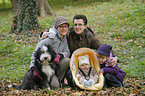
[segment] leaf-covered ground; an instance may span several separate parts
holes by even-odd
[[[26,58],[26,61],[28,59],[27,63],[28,62],[27,66],[24,66],[27,68],[23,68],[17,67],[20,68],[19,71],[17,70],[17,72],[15,73],[8,75],[8,77],[4,78],[1,78],[0,83],[0,95],[17,95],[15,96],[22,95],[34,95],[38,96],[43,95],[50,96],[48,95],[62,96],[67,95],[76,96],[80,95],[87,96],[85,95],[93,96],[97,95],[98,96],[114,96],[118,95],[125,96],[144,96],[145,94],[145,81],[144,79],[140,79],[130,78],[126,77],[124,83],[124,87],[118,88],[107,88],[97,91],[90,91],[86,90],[82,91],[75,89],[76,90],[69,88],[71,87],[67,86],[66,87],[54,90],[40,89],[34,90],[16,90],[12,88],[10,88],[7,86],[13,83],[20,85],[21,84],[21,80],[24,74],[27,70],[29,65],[30,60],[29,59],[31,55],[32,52],[31,51],[35,49],[31,48],[30,52],[31,53],[26,55],[28,56],[27,59],[25,54],[20,59],[23,57]],[[11,37],[13,42],[12,45],[11,43],[7,41],[6,43],[8,43],[8,46],[11,46],[9,50],[9,52],[5,52],[5,54],[3,52],[3,55],[10,54],[11,52],[14,53],[13,46],[14,48],[17,46],[19,48],[17,45],[17,44],[21,44],[24,46],[32,45],[30,46],[36,45],[37,42],[39,38],[38,37],[38,33],[33,32],[35,33],[31,34],[24,34],[17,36],[19,35],[12,35],[12,34],[9,36],[8,37]],[[9,66],[9,69],[6,68],[2,70],[7,70],[12,71],[10,70],[14,68],[11,68]],[[8,34],[3,34],[3,38],[8,36],[6,35]],[[23,51],[22,53],[18,52],[19,56],[20,54],[23,55]],[[15,75],[17,74],[18,71],[18,74],[22,76],[19,76]],[[24,61],[20,61],[22,62],[26,62],[25,59]],[[14,62],[19,62],[19,60],[18,60]],[[11,76],[15,76],[16,77],[14,81],[15,78]],[[13,44],[15,41],[16,45],[14,44]],[[17,55],[17,51],[15,54]],[[24,48],[21,49],[25,49],[25,46]],[[14,67],[16,67],[15,64]],[[26,50],[28,51],[27,48]],[[7,74],[9,74],[8,72]],[[10,79],[12,78],[14,79]],[[13,50],[10,50],[11,49]]]
[[[23,77],[29,68],[31,55],[39,39],[39,35],[42,30],[27,32],[17,35],[10,33],[12,23],[13,15],[12,11],[0,12],[0,41],[1,39],[0,46],[1,44],[0,51],[0,95],[40,95],[57,95],[61,96],[66,95],[84,95],[114,96],[118,95],[125,96],[145,96],[145,57],[145,22],[145,4],[138,2],[130,2],[130,0],[126,0],[129,1],[121,4],[114,2],[116,3],[106,2],[108,3],[95,2],[88,4],[82,4],[81,6],[73,5],[73,3],[68,6],[60,7],[63,9],[55,10],[55,12],[58,16],[62,15],[66,17],[69,21],[72,26],[72,19],[74,15],[79,14],[85,14],[88,18],[88,24],[90,28],[94,31],[96,35],[102,43],[106,43],[112,45],[114,50],[119,56],[120,61],[118,64],[120,68],[126,72],[126,76],[124,82],[124,87],[118,88],[112,88],[104,89],[97,91],[84,91],[74,90],[69,87],[68,86],[60,89],[50,91],[46,89],[30,90],[29,91],[25,90],[17,90],[7,87],[13,83],[20,84]],[[49,28],[53,26],[55,16],[47,16],[49,17],[38,18],[39,23],[41,27],[45,28]],[[78,0],[75,3],[83,1],[82,0]],[[119,0],[122,1],[124,0]]]
[[[115,95],[124,96],[145,96],[145,81],[143,80],[138,80],[130,78],[126,78],[126,80],[124,82],[124,87],[117,88],[111,87],[113,88],[105,88],[101,90],[97,91],[91,91],[85,90],[81,91],[76,89],[75,90],[70,88],[70,87],[67,86],[59,89],[53,90],[42,89],[32,90],[18,90],[11,88],[10,88],[7,86],[11,84],[11,81],[7,79],[8,80],[3,79],[0,84],[0,88],[1,90],[0,95],[17,95],[15,96],[22,95],[35,95],[37,96],[42,95],[40,96],[44,95],[51,96],[49,95],[60,96],[64,96],[68,95],[75,96],[87,96],[85,95],[94,96],[117,96]]]

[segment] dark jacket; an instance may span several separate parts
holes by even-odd
[[[116,77],[122,84],[123,86],[123,81],[126,74],[124,71],[119,68],[118,67],[117,63],[116,66],[112,67],[113,66],[108,66],[106,67],[105,65],[106,63],[102,64],[100,64],[102,70],[104,74],[106,73],[110,73],[116,76]]]
[[[77,34],[75,33],[73,27],[72,29],[71,27],[70,32],[68,36],[68,44],[70,51],[71,56],[72,54],[76,49],[80,48],[85,47],[93,49],[96,49],[97,50],[101,44],[101,42],[87,29],[85,29],[83,33],[79,34]]]
[[[97,49],[96,50],[98,49],[101,44],[102,46],[102,43],[97,39],[98,38],[93,35],[95,34],[92,34],[92,33],[88,28],[84,30],[84,32],[80,34],[76,34],[73,28],[70,28],[69,31],[70,31],[68,35],[68,44],[70,51],[70,57],[74,51],[80,48],[85,47],[93,49]],[[111,51],[113,54],[113,56],[117,56],[117,54],[115,52]]]

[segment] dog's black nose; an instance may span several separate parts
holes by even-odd
[[[48,57],[44,57],[44,60],[47,60]]]

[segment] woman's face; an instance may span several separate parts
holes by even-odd
[[[59,25],[57,29],[60,33],[62,37],[66,35],[68,32],[69,28],[68,24],[62,24],[60,25]]]
[[[109,57],[101,54],[97,53],[97,56],[99,64],[103,64],[104,62],[108,60]]]

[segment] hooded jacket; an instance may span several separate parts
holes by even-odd
[[[62,54],[64,58],[69,57],[70,56],[70,52],[68,48],[67,40],[67,36],[64,36],[63,39],[62,39],[60,34],[58,30],[54,28],[50,28],[49,31],[49,37],[45,39],[39,41],[37,45],[35,50],[33,52],[31,57],[31,61],[30,68],[34,66],[34,64],[35,56],[34,56],[38,48],[42,46],[43,45],[47,45],[45,46],[50,45],[54,51],[58,54],[58,53]]]

